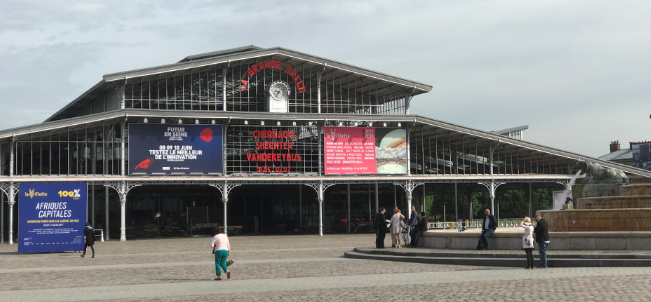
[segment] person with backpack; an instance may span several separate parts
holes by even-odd
[[[479,241],[477,248],[479,250],[488,250],[488,239],[494,232],[498,226],[498,222],[495,216],[491,214],[489,209],[485,209],[485,217],[482,228],[482,232],[480,236]]]

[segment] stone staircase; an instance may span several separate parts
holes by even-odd
[[[382,249],[366,248],[357,248],[344,253],[344,257],[349,258],[423,263],[434,264],[510,267],[526,267],[526,259],[523,251],[479,251],[406,248],[401,249],[391,248]],[[614,253],[610,251],[554,251],[548,250],[548,267],[646,267],[651,266],[651,251],[630,251]],[[534,254],[534,260],[537,266],[539,259],[536,251]]]

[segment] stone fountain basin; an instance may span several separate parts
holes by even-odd
[[[647,195],[634,196],[613,196],[595,197],[581,198],[574,202],[574,209],[624,209],[631,208],[635,209],[646,208],[651,208],[651,196]]]
[[[651,250],[651,232],[609,232],[596,233],[590,232],[550,232],[549,250]],[[436,249],[475,249],[478,241],[479,232],[449,232],[435,230],[426,232],[419,241],[419,246]],[[492,250],[522,250],[522,242],[521,244],[523,228],[498,228],[494,234],[489,238],[489,248]]]
[[[538,211],[536,213],[545,219],[548,223],[549,230],[555,232],[644,232],[651,231],[651,208],[621,208],[617,209],[590,209],[568,210]]]

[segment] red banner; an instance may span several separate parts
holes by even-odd
[[[325,174],[376,174],[376,170],[375,137],[375,128],[367,127],[325,127],[324,139],[325,169]]]

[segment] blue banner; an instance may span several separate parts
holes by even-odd
[[[27,253],[79,251],[84,250],[84,228],[86,220],[87,202],[87,183],[21,183],[19,187],[19,232],[18,253]]]
[[[171,124],[129,124],[129,174],[207,174],[212,173],[219,174],[223,173],[222,125],[193,125]]]

